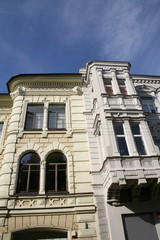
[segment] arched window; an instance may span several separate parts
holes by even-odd
[[[33,152],[31,152],[26,154],[21,158],[20,162],[19,171],[18,183],[17,188],[17,193],[25,193],[38,192],[39,188],[39,184],[40,166],[40,160],[39,155]]]
[[[46,174],[46,192],[66,192],[67,188],[67,179],[66,181],[67,176],[66,172],[67,168],[67,160],[65,156],[60,152],[55,152],[51,154],[50,154],[47,159]]]

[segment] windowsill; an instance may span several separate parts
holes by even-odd
[[[52,197],[57,196],[55,197],[60,196],[69,195],[69,192],[65,191],[63,192],[50,192],[43,194],[39,194],[38,192],[34,193],[33,192],[23,193],[15,193],[14,195],[10,195],[10,197],[14,197],[12,198],[17,197],[15,198],[19,197],[17,198],[21,197],[19,198],[28,197],[26,198],[35,197]]]

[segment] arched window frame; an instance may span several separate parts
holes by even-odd
[[[32,151],[27,151],[29,152],[26,152],[20,157],[19,162],[18,175],[16,193],[19,194],[36,194],[39,192],[40,182],[40,158],[38,154],[36,152]],[[39,162],[22,162],[26,156],[30,154],[35,154],[36,158],[38,158]],[[20,183],[20,179],[22,172],[24,175],[21,179],[25,181],[24,186],[21,186]],[[34,185],[34,188],[37,184],[37,188],[36,188],[32,190],[30,189],[31,185],[33,188]],[[34,184],[32,186],[32,181]],[[33,174],[34,172],[34,176]],[[26,176],[26,180],[25,178]],[[38,181],[37,179],[38,177]],[[25,190],[24,188],[25,186]],[[35,174],[36,173],[38,174]]]
[[[47,194],[60,193],[66,193],[68,188],[68,176],[67,171],[68,173],[67,166],[67,158],[63,152],[55,150],[57,151],[50,152],[46,158],[46,165],[45,182],[45,191]],[[56,159],[56,154],[60,154],[63,159],[64,157],[65,161],[62,160],[53,162],[51,161],[49,164],[49,158],[53,157],[53,161],[54,159],[54,154]],[[51,187],[51,183],[49,187],[50,179],[50,178],[54,180],[53,181],[52,190]],[[60,184],[60,177],[63,177],[61,187]],[[63,187],[65,189],[60,189]]]

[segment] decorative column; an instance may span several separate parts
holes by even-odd
[[[42,131],[43,129],[42,135],[43,137],[47,137],[47,133],[48,127],[47,128],[48,124],[48,112],[49,102],[44,100],[44,115],[43,122],[43,126]]]
[[[15,92],[11,93],[11,96],[13,100],[14,98],[13,105],[8,129],[7,136],[5,150],[4,149],[2,164],[0,179],[0,207],[5,207],[7,203],[7,198],[9,194],[9,189],[11,182],[11,175],[13,170],[12,167],[14,160],[14,156],[16,149],[17,136],[19,129],[19,121],[22,110],[22,105],[24,97],[22,96],[25,94],[25,90],[23,87],[19,87]]]
[[[45,194],[45,182],[46,178],[45,180],[46,172],[46,163],[44,160],[41,162],[40,169],[40,183],[39,194]]]

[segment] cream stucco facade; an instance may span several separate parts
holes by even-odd
[[[16,233],[21,232],[24,236],[32,230],[36,231],[57,232],[61,235],[55,235],[56,239],[96,239],[95,206],[91,183],[89,146],[87,136],[85,117],[83,113],[84,109],[84,105],[82,91],[82,82],[81,75],[77,74],[43,74],[38,75],[19,75],[12,78],[8,83],[10,95],[1,96],[0,105],[0,122],[3,123],[3,130],[1,138],[1,153],[0,157],[1,161],[0,180],[0,239],[7,240],[12,239],[17,239]],[[27,192],[22,194],[17,192],[17,186],[19,179],[20,160],[28,153],[35,153],[40,157],[39,180],[39,185],[38,194]],[[46,192],[46,171],[47,157],[54,152],[62,153],[67,160],[66,167],[67,186],[65,194],[60,191],[49,193]],[[49,104],[61,106],[61,104],[65,106],[65,129],[48,129]],[[26,115],[28,105],[34,106],[42,104],[43,114],[43,124],[41,129],[25,129]],[[27,181],[31,181],[29,177]]]

